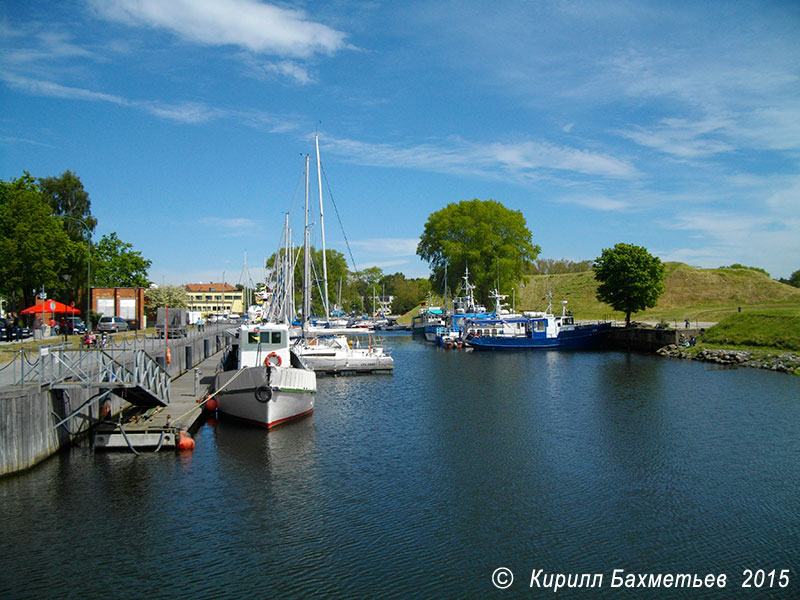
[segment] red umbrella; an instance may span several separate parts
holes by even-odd
[[[81,313],[81,311],[75,308],[53,300],[49,299],[20,311],[20,314],[67,314],[72,315]]]

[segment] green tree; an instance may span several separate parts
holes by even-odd
[[[331,310],[337,301],[339,282],[342,281],[344,286],[343,297],[347,297],[350,275],[344,255],[339,251],[327,248],[325,252],[328,278],[328,298]],[[324,309],[322,297],[323,273],[322,251],[311,246],[310,253],[312,273],[310,277],[312,284],[311,294],[312,296],[311,309],[313,315],[324,315]],[[296,307],[302,306],[302,293],[303,277],[302,272],[298,271],[294,279],[294,291]],[[304,263],[304,249],[300,248],[295,263],[301,271]],[[270,270],[275,268],[277,253],[273,253],[268,259],[266,265]]]
[[[73,257],[80,253],[81,247],[70,239],[65,231],[63,221],[52,216],[50,206],[32,177],[26,172],[22,177],[8,182],[0,181],[0,293],[6,296],[14,304],[21,299],[22,308],[33,304],[37,293],[43,287],[49,296],[59,296],[67,285],[64,276],[70,274],[68,269]]]
[[[429,216],[416,253],[431,265],[432,271],[431,279],[435,293],[442,293],[444,289],[436,289],[436,282],[442,282],[444,271],[447,264],[447,288],[455,291],[468,266],[472,285],[476,285],[476,296],[481,302],[488,303],[490,290],[495,287],[506,290],[521,281],[524,271],[540,252],[540,246],[532,244],[532,235],[521,212],[508,209],[496,201],[475,199],[451,204]]]
[[[598,300],[608,304],[615,310],[626,313],[626,325],[630,325],[631,314],[649,308],[655,307],[659,297],[664,291],[665,268],[659,258],[653,256],[643,247],[618,242],[613,249],[604,249],[600,257],[596,259],[593,267],[596,281],[601,282],[596,293]]]
[[[134,250],[132,244],[121,241],[114,232],[108,235],[104,235],[94,247],[93,255],[92,276],[93,285],[97,287],[148,287],[151,283],[147,277],[147,271],[151,265],[151,261],[142,257],[141,253]]]
[[[378,267],[369,267],[355,273],[351,274],[351,309],[356,312],[361,311],[372,311],[372,299],[374,293],[377,296],[381,295],[380,282],[384,275],[382,270]]]
[[[155,312],[155,309],[163,307],[176,308],[188,308],[188,295],[185,287],[181,286],[166,285],[158,287],[150,287],[145,293],[145,301],[148,312]]]
[[[791,274],[788,281],[789,281],[789,285],[800,288],[800,270],[797,270]]]
[[[430,280],[420,278],[412,279],[406,279],[402,273],[397,273],[391,276],[390,282],[386,284],[386,294],[393,297],[391,308],[392,314],[404,314],[419,304],[426,296],[430,289]]]
[[[59,177],[38,178],[38,184],[45,198],[52,208],[53,214],[68,217],[65,221],[65,228],[72,241],[88,243],[87,227],[89,233],[94,232],[97,221],[91,214],[91,203],[88,193],[84,190],[83,185],[79,177],[68,169]],[[78,221],[82,221],[86,227],[82,226]]]

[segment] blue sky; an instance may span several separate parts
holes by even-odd
[[[348,238],[358,268],[378,265],[386,272],[426,277],[428,268],[414,254],[428,214],[459,200],[493,199],[523,213],[544,258],[592,259],[619,241],[642,245],[661,258],[709,268],[736,262],[764,268],[774,277],[786,277],[800,265],[800,2],[592,2],[348,1],[270,3],[253,0],[67,0],[56,2],[7,0],[0,5],[0,178],[57,176],[69,168],[80,176],[99,222],[96,237],[114,231],[153,262],[149,277],[158,284],[241,280],[245,250],[252,279],[261,279],[260,263],[277,248],[285,213],[290,212],[295,239],[301,244],[304,155],[314,151],[313,134],[318,131],[325,175],[325,226],[327,246],[349,255],[343,239]],[[319,247],[319,217],[312,216],[314,240]]]

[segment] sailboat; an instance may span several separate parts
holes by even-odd
[[[331,326],[327,291],[328,287],[324,227],[321,167],[318,136],[315,134],[315,142],[319,190],[320,224],[322,233],[323,279],[323,302],[326,318],[324,325],[312,325],[310,317],[311,296],[310,281],[308,213],[309,198],[308,167],[306,169],[306,212],[304,241],[305,247],[304,281],[303,290],[303,316],[301,336],[297,338],[292,349],[308,367],[316,371],[331,373],[355,372],[392,371],[394,366],[393,358],[384,348],[373,344],[371,332],[366,331],[370,338],[365,348],[357,341],[353,342],[348,339],[347,333],[364,335],[365,329],[336,328]]]
[[[259,322],[249,321],[239,327],[226,332],[230,340],[230,347],[223,361],[223,370],[217,374],[214,387],[219,413],[225,417],[231,417],[257,425],[270,428],[310,415],[313,411],[317,387],[316,374],[299,359],[290,347],[291,282],[294,265],[290,251],[288,221],[287,215],[284,252],[276,271],[279,281],[273,293],[267,295],[266,290],[259,297],[262,303]]]

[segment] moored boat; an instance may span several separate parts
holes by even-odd
[[[295,344],[294,349],[308,367],[318,372],[334,373],[353,372],[364,373],[378,371],[392,371],[394,367],[394,361],[391,355],[382,347],[373,344],[371,335],[367,347],[361,347],[357,337],[355,343],[351,341],[344,334],[300,339]]]
[[[218,410],[221,415],[238,419],[269,428],[310,415],[313,411],[317,386],[315,373],[304,366],[301,360],[289,350],[288,328],[285,324],[263,323],[259,324],[244,324],[237,330],[231,330],[232,344],[224,364],[227,368],[217,375],[215,383],[215,395],[218,401]]]
[[[576,325],[572,315],[565,312],[565,300],[562,304],[562,315],[558,316],[553,315],[549,306],[547,311],[538,313],[523,313],[523,317],[486,319],[468,321],[464,327],[465,340],[474,350],[537,349],[593,349],[601,347],[605,342],[608,334],[611,330],[611,323]]]

